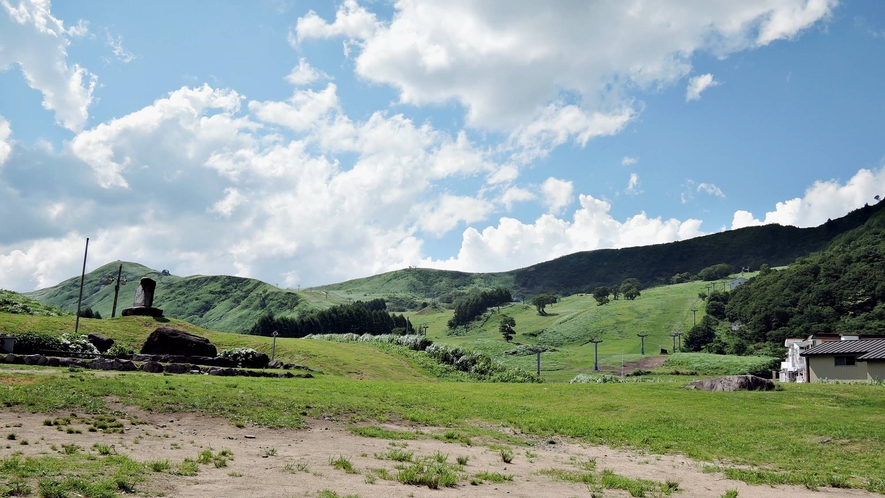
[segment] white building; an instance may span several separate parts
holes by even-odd
[[[781,362],[779,378],[780,382],[793,382],[802,383],[807,382],[806,375],[806,359],[799,355],[814,344],[814,340],[792,339],[786,339],[785,345],[788,349],[788,353],[785,361]]]

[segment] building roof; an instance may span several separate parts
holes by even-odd
[[[876,360],[885,360],[885,339],[862,339],[855,340],[824,342],[812,347],[800,354],[802,356],[850,355],[859,355],[856,359],[861,361]]]

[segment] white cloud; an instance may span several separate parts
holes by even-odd
[[[633,157],[627,156],[626,156],[621,160],[621,165],[626,166],[632,165],[637,163],[638,159]]]
[[[366,39],[372,35],[379,25],[375,15],[369,12],[354,0],[345,0],[336,13],[336,20],[330,24],[320,17],[313,11],[298,19],[295,29],[289,35],[289,40],[293,47],[297,47],[304,39],[313,38],[328,38],[342,36],[353,38]]]
[[[626,193],[630,195],[637,195],[642,192],[639,189],[639,178],[637,173],[631,173],[626,190]]]
[[[12,145],[9,140],[11,135],[11,124],[0,114],[0,166],[2,166],[11,154],[12,149]]]
[[[447,194],[442,196],[433,204],[426,204],[418,208],[420,229],[437,236],[441,236],[454,228],[461,222],[470,223],[485,219],[493,208],[492,204],[483,199],[461,196],[456,196]]]
[[[241,98],[237,93],[229,90],[215,90],[206,85],[197,89],[183,88],[145,108],[78,134],[70,143],[70,148],[75,155],[92,167],[101,186],[130,188],[129,176],[156,182],[162,170],[174,178],[177,172],[175,165],[187,166],[207,160],[213,150],[249,146],[252,138],[238,132],[253,129],[258,125],[246,119],[238,119],[233,116],[239,110]]]
[[[330,82],[324,90],[316,92],[312,90],[297,90],[287,102],[272,101],[268,102],[261,102],[253,101],[249,103],[249,109],[262,121],[282,125],[296,131],[304,131],[313,127],[319,120],[338,107],[337,86]]]
[[[775,211],[767,212],[763,221],[755,218],[750,212],[743,210],[735,212],[732,224],[732,229],[772,223],[802,227],[813,227],[824,223],[829,219],[843,216],[850,211],[869,203],[875,203],[874,196],[885,194],[885,166],[876,171],[861,169],[843,185],[836,180],[817,181],[806,190],[804,197],[776,203]]]
[[[122,36],[118,36],[115,40],[108,31],[106,39],[106,46],[112,49],[112,52],[118,60],[124,63],[129,63],[137,57],[134,54],[124,49],[122,43]]]
[[[574,200],[574,187],[573,182],[550,177],[541,186],[542,199],[543,203],[547,208],[549,213],[558,214]]]
[[[83,36],[87,30],[84,22],[70,29],[66,29],[62,21],[52,16],[49,2],[45,0],[22,0],[16,7],[7,0],[1,0],[0,5],[0,71],[14,64],[19,66],[29,86],[43,94],[43,107],[54,112],[57,123],[73,131],[81,130],[89,117],[88,108],[92,104],[96,78],[92,73],[76,64],[70,65],[67,60],[67,48],[70,43],[69,36]]]
[[[523,202],[533,200],[537,198],[537,196],[529,190],[518,187],[510,187],[502,194],[498,200],[499,203],[503,204],[508,211],[512,209],[513,205],[518,202]]]
[[[714,184],[708,183],[700,183],[697,187],[697,192],[704,192],[708,194],[713,195],[717,197],[725,198],[726,197],[722,190]]]
[[[306,58],[301,57],[298,66],[294,67],[285,79],[290,83],[297,86],[303,86],[308,85],[322,79],[332,79],[329,75],[324,72],[313,67],[307,62]]]
[[[581,143],[598,134],[600,117],[622,118],[637,112],[628,94],[632,89],[670,86],[691,72],[691,55],[702,50],[721,57],[780,39],[789,39],[828,16],[836,0],[761,0],[705,2],[690,5],[678,0],[638,3],[634,2],[528,3],[517,8],[505,1],[474,2],[469,0],[402,0],[394,5],[396,11],[390,22],[382,22],[354,1],[349,0],[337,10],[335,21],[330,24],[313,12],[299,19],[292,35],[297,43],[311,38],[346,37],[345,46],[358,52],[354,61],[357,73],[368,80],[389,84],[399,91],[400,102],[418,105],[458,102],[465,107],[469,126],[510,131],[536,128],[551,140],[569,139]],[[610,133],[618,131],[622,125],[603,127]],[[607,47],[599,51],[587,47]]]
[[[224,217],[229,218],[234,210],[246,200],[244,198],[236,188],[229,187],[224,189],[225,197],[214,204],[208,211],[216,213]]]
[[[690,78],[686,91],[686,101],[699,100],[700,98],[700,94],[706,89],[712,86],[717,86],[721,83],[713,79],[713,75],[709,73],[697,76]]]
[[[490,226],[480,230],[471,227],[464,231],[459,256],[444,260],[423,259],[422,266],[465,271],[503,271],[530,265],[579,251],[637,246],[683,240],[701,235],[699,220],[679,221],[675,219],[650,218],[643,212],[619,222],[610,215],[611,204],[588,195],[580,195],[580,207],[569,221],[547,213],[528,225],[512,218],[501,218],[496,226]]]

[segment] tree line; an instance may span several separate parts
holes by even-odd
[[[409,334],[416,333],[408,317],[387,312],[386,303],[383,299],[375,299],[367,302],[357,301],[351,304],[339,305],[323,310],[316,311],[301,317],[277,317],[270,311],[261,316],[247,333],[251,335],[270,336],[275,331],[282,337],[298,338],[313,334],[342,333],[352,333],[378,335],[385,334]]]
[[[491,290],[475,293],[461,299],[456,303],[453,316],[448,322],[448,328],[453,329],[468,324],[476,318],[481,315],[491,307],[499,306],[513,301],[510,290],[502,287]]]

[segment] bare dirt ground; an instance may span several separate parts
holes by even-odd
[[[587,446],[556,437],[526,442],[528,446],[511,445],[514,455],[512,463],[503,463],[499,450],[475,440],[471,446],[434,439],[429,435],[445,433],[446,429],[388,424],[381,425],[386,429],[404,431],[420,430],[428,436],[418,440],[396,441],[352,435],[346,424],[329,420],[309,420],[307,430],[281,430],[256,427],[238,428],[223,420],[187,414],[159,415],[120,405],[127,418],[138,418],[148,423],[133,425],[126,422],[123,434],[88,432],[83,421],[72,425],[83,432],[75,435],[45,424],[46,414],[23,414],[0,410],[0,427],[4,435],[14,431],[16,440],[0,446],[0,459],[19,451],[28,456],[58,453],[50,447],[75,444],[89,452],[93,444],[113,445],[116,452],[140,461],[195,459],[202,450],[232,450],[233,456],[224,468],[201,464],[197,477],[181,477],[156,472],[138,487],[140,494],[190,498],[313,497],[325,489],[342,496],[379,497],[579,497],[592,496],[586,485],[554,479],[541,471],[552,469],[581,471],[581,464],[595,459],[597,472],[609,468],[619,475],[662,482],[669,480],[680,484],[676,497],[718,497],[734,489],[740,498],[767,497],[789,498],[838,496],[865,497],[874,495],[860,491],[823,489],[817,492],[799,487],[751,486],[724,478],[721,474],[703,473],[703,463],[676,456],[656,455],[597,446]],[[376,478],[372,484],[372,469],[385,468],[395,475],[394,463],[374,456],[397,448],[413,451],[416,457],[443,453],[453,465],[458,457],[469,458],[456,487],[437,490]],[[483,471],[513,476],[512,481],[471,485],[471,478]],[[329,459],[344,455],[355,466],[356,474],[333,469]],[[597,490],[593,496],[627,497],[625,490]]]

